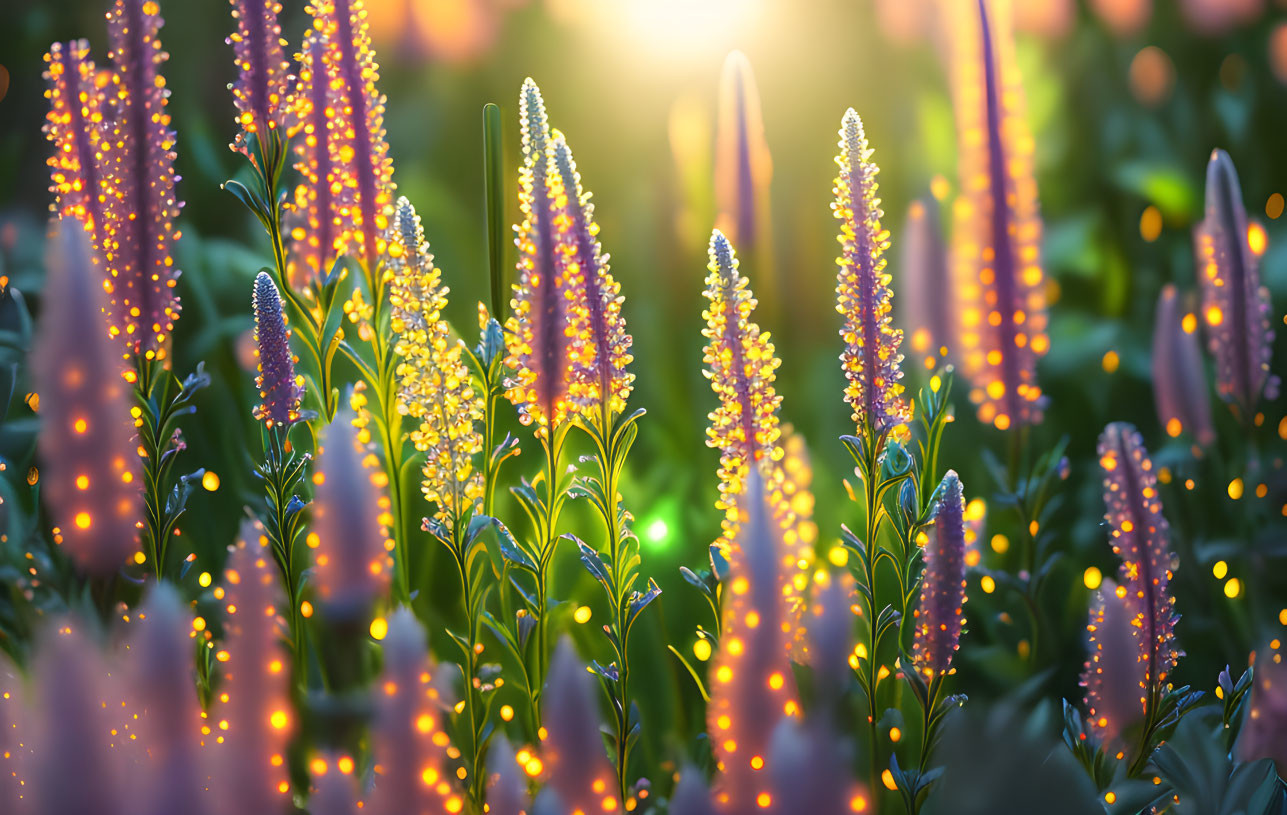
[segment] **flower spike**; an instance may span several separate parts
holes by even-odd
[[[1270,374],[1273,337],[1269,315],[1270,307],[1268,290],[1261,286],[1257,259],[1248,242],[1248,225],[1237,173],[1229,156],[1223,150],[1214,150],[1207,166],[1205,216],[1198,229],[1198,276],[1203,294],[1203,307],[1210,350],[1216,361],[1217,390],[1223,400],[1230,403],[1244,421],[1250,418],[1261,395],[1273,400],[1277,396],[1278,378]]]
[[[54,153],[47,161],[51,171],[51,190],[57,197],[52,209],[61,216],[69,216],[81,221],[90,234],[99,262],[105,253],[103,241],[107,233],[105,204],[111,190],[100,168],[103,159],[105,124],[103,108],[107,97],[106,87],[116,76],[106,72],[100,74],[89,54],[89,43],[84,39],[53,44],[45,59],[48,65],[44,75],[49,87],[44,94],[51,104],[43,130],[54,147]]]
[[[917,667],[929,678],[949,673],[965,621],[962,614],[965,597],[966,550],[963,487],[955,471],[949,470],[943,478],[935,509],[933,528],[924,551],[925,565],[918,608],[914,612],[915,626],[914,660]]]
[[[715,184],[718,212],[717,225],[732,241],[746,249],[757,246],[768,226],[768,192],[772,174],[772,162],[765,136],[760,100],[754,75],[749,60],[743,52],[734,49],[725,59],[720,79]]]
[[[1255,655],[1254,682],[1251,692],[1250,708],[1237,743],[1236,758],[1242,762],[1250,762],[1266,758],[1273,760],[1280,778],[1287,772],[1287,664],[1284,660],[1281,638],[1275,638]]]
[[[961,196],[956,205],[952,255],[959,315],[959,358],[973,386],[970,395],[981,421],[1002,429],[1040,423],[1045,400],[1036,380],[1036,362],[1048,349],[1046,302],[1039,247],[1041,228],[1033,168],[1034,144],[1025,119],[1023,89],[1016,69],[1009,0],[968,0],[956,4],[953,68],[954,97],[958,124]]]
[[[840,169],[834,188],[833,215],[842,223],[838,240],[844,249],[838,261],[837,310],[845,320],[840,332],[846,346],[841,358],[846,379],[845,398],[860,429],[874,439],[906,422],[911,414],[901,394],[902,331],[891,326],[892,297],[884,252],[888,245],[888,234],[880,224],[882,213],[875,177],[879,169],[870,159],[871,153],[860,118],[851,107],[845,112],[840,130],[839,154],[835,160]]]
[[[540,90],[529,77],[522,86],[520,101],[523,160],[519,180],[519,196],[523,222],[515,228],[519,255],[518,282],[514,284],[513,313],[507,323],[508,354],[506,363],[515,373],[506,380],[507,396],[518,409],[522,424],[536,424],[538,436],[567,419],[576,406],[570,400],[571,367],[567,332],[569,295],[579,289],[579,281],[568,277],[568,273],[580,274],[580,268],[562,268],[555,260],[555,238],[553,222],[549,153],[550,130]]]
[[[32,369],[38,393],[42,396],[43,431],[39,438],[43,493],[60,527],[61,544],[79,568],[96,576],[112,575],[138,550],[137,520],[142,516],[141,484],[137,471],[139,458],[130,440],[134,430],[130,423],[131,400],[119,372],[120,358],[111,348],[102,311],[102,289],[91,263],[87,236],[77,221],[63,218],[48,247],[44,313],[34,343]]]
[[[608,255],[602,253],[590,193],[583,191],[575,162],[563,134],[555,131],[553,135],[550,175],[558,263],[565,279],[578,281],[581,285],[574,292],[570,309],[573,328],[570,351],[572,359],[570,397],[584,411],[608,398],[611,412],[623,413],[635,376],[626,369],[633,359],[630,353],[632,338],[626,333],[619,285],[609,270]]]
[[[557,794],[561,812],[620,812],[622,807],[615,794],[614,773],[605,753],[597,711],[593,681],[567,637],[561,639],[552,657],[544,713],[544,724],[548,735],[543,744],[549,768],[549,787]]]
[[[158,68],[169,58],[157,39],[162,22],[156,0],[117,0],[108,16],[112,63],[118,75],[115,98],[107,101],[118,110],[105,141],[106,170],[116,193],[107,199],[106,240],[110,242],[105,288],[109,293],[112,336],[121,336],[129,352],[163,359],[167,340],[181,309],[174,290],[179,274],[171,254],[172,245],[181,235],[174,225],[182,205],[175,193],[175,136],[166,107],[169,91]]]
[[[1179,300],[1175,285],[1165,285],[1158,299],[1152,345],[1152,369],[1154,392],[1159,419],[1168,436],[1175,437],[1187,431],[1199,445],[1209,446],[1215,439],[1207,387],[1197,335],[1198,318],[1190,313],[1181,316]]]
[[[720,449],[720,508],[726,511],[726,533],[731,533],[730,520],[745,488],[744,481],[753,462],[780,459],[782,454],[778,444],[781,433],[777,410],[782,399],[773,386],[776,371],[780,364],[769,335],[750,319],[757,303],[745,277],[740,274],[733,247],[721,232],[715,229],[710,240],[708,273],[704,296],[711,302],[703,314],[707,324],[702,333],[709,340],[704,350],[705,374],[720,403],[710,414],[707,445]]]
[[[422,489],[427,500],[438,505],[438,518],[462,519],[483,495],[482,475],[474,468],[473,457],[482,450],[483,442],[475,424],[483,418],[483,399],[473,388],[460,343],[451,339],[449,327],[441,313],[446,306],[448,289],[441,285],[441,274],[435,266],[419,218],[406,197],[398,199],[389,249],[391,328],[396,338],[395,350],[402,358],[395,371],[399,381],[398,410],[420,421],[410,435],[417,450],[425,453]]]
[[[1088,625],[1088,654],[1080,684],[1085,688],[1088,719],[1091,728],[1106,745],[1115,742],[1130,725],[1144,717],[1145,708],[1140,691],[1145,682],[1145,663],[1140,661],[1139,630],[1135,628],[1135,620],[1126,586],[1118,586],[1112,579],[1104,579],[1091,605]]]
[[[283,135],[288,103],[290,64],[285,57],[285,44],[278,19],[283,7],[278,0],[230,0],[238,29],[225,40],[234,49],[239,78],[230,86],[239,113],[238,122],[242,128],[231,148],[254,160],[251,140],[256,137],[266,139],[274,130]]]
[[[954,333],[955,319],[950,295],[952,284],[946,248],[942,238],[939,206],[935,198],[927,196],[913,202],[909,207],[903,233],[898,292],[897,322],[905,332],[911,349],[930,371],[937,367],[955,344]]]
[[[1111,546],[1122,562],[1119,574],[1125,588],[1140,651],[1139,661],[1145,666],[1140,697],[1146,704],[1150,693],[1160,692],[1181,654],[1175,642],[1174,627],[1177,618],[1168,586],[1177,562],[1169,546],[1169,527],[1163,515],[1152,462],[1137,431],[1126,423],[1112,423],[1106,427],[1100,438],[1098,451],[1104,479],[1105,518],[1111,529]]]
[[[256,379],[262,402],[255,409],[255,417],[270,426],[288,426],[299,419],[299,410],[304,391],[300,379],[296,376],[293,357],[289,344],[290,332],[284,321],[280,294],[270,275],[262,270],[255,279],[252,300],[255,323],[256,353],[259,359],[259,373]]]

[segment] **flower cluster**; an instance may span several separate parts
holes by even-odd
[[[473,467],[473,458],[484,446],[475,424],[483,417],[482,399],[472,386],[460,343],[452,340],[448,326],[440,311],[446,306],[448,289],[441,285],[441,274],[434,264],[418,215],[405,197],[398,200],[389,250],[391,328],[395,336],[395,351],[402,358],[395,371],[399,383],[398,410],[418,420],[418,426],[409,434],[417,450],[425,453],[423,491],[427,500],[437,504],[440,517],[460,519],[482,498],[482,475]]]
[[[589,193],[582,190],[580,175],[564,136],[556,131],[552,136],[549,176],[558,265],[565,281],[577,281],[580,285],[568,305],[572,327],[568,352],[571,360],[569,397],[583,413],[603,403],[609,414],[623,412],[635,376],[626,369],[633,359],[630,353],[631,337],[626,333],[619,285],[610,272],[607,255],[602,253],[597,236],[599,231]]]
[[[283,7],[278,0],[230,0],[238,29],[225,40],[234,48],[238,79],[230,86],[238,112],[238,120],[241,130],[231,148],[254,160],[252,138],[266,139],[274,131],[283,139],[289,103],[290,65],[285,56],[285,42],[278,19]]]
[[[1098,589],[1091,605],[1088,625],[1088,657],[1082,674],[1081,683],[1086,692],[1089,725],[1104,743],[1114,743],[1126,728],[1143,717],[1145,709],[1139,690],[1145,684],[1145,664],[1141,662],[1133,616],[1125,587],[1107,578]]]
[[[755,462],[781,459],[778,443],[781,433],[777,411],[781,400],[774,387],[775,372],[780,365],[768,332],[762,332],[751,316],[756,304],[746,278],[739,273],[734,248],[718,229],[712,235],[709,247],[709,262],[704,295],[710,303],[703,313],[706,325],[702,333],[709,340],[704,349],[705,374],[719,400],[717,407],[709,414],[708,445],[721,451],[720,478],[721,508],[730,513],[740,500],[747,472]]]
[[[943,478],[935,508],[933,528],[924,552],[925,568],[921,584],[920,601],[914,615],[916,621],[914,651],[914,663],[928,677],[947,673],[950,669],[965,621],[962,614],[965,601],[966,541],[963,489],[959,477],[950,469]]]
[[[269,274],[261,270],[255,278],[252,301],[255,323],[256,354],[259,360],[259,372],[256,378],[261,400],[254,413],[256,419],[265,422],[267,426],[288,426],[299,419],[300,404],[304,393],[302,379],[295,374],[295,360],[289,346],[290,333],[285,324],[280,293]]]
[[[575,409],[570,394],[571,375],[569,293],[579,288],[579,282],[569,276],[582,274],[580,264],[558,264],[555,259],[555,231],[551,185],[562,183],[551,178],[548,156],[550,129],[543,99],[536,84],[529,77],[522,86],[520,100],[523,161],[519,178],[519,198],[523,221],[517,226],[515,242],[518,249],[518,282],[514,284],[513,313],[506,326],[508,348],[507,365],[514,373],[506,380],[507,396],[517,408],[524,425],[536,424],[538,434],[544,434],[567,419]]]
[[[841,358],[847,382],[844,396],[861,431],[874,439],[906,422],[911,414],[902,396],[901,346],[902,331],[892,327],[892,298],[884,255],[889,236],[880,224],[882,213],[875,177],[879,169],[870,159],[871,153],[860,118],[851,107],[844,115],[840,129],[839,154],[835,160],[840,169],[834,188],[833,214],[842,224],[838,239],[844,251],[838,261],[837,310],[845,320],[840,332],[846,346]]]
[[[1222,398],[1233,405],[1245,421],[1250,418],[1262,394],[1270,399],[1277,398],[1278,380],[1269,373],[1274,333],[1270,327],[1269,293],[1260,283],[1257,259],[1248,242],[1248,224],[1237,173],[1229,156],[1223,150],[1215,150],[1207,166],[1205,217],[1197,229],[1198,272],[1210,350],[1216,360],[1217,390]]]
[[[175,136],[166,107],[169,92],[159,67],[169,58],[157,39],[162,22],[156,0],[117,0],[108,16],[111,59],[119,80],[111,86],[116,94],[104,102],[116,111],[102,140],[103,166],[113,193],[107,196],[101,244],[110,278],[104,283],[110,299],[111,335],[122,337],[129,352],[155,358],[165,357],[165,344],[179,314],[179,302],[173,291],[179,275],[171,254],[173,242],[181,236],[175,225],[181,206],[175,191]]]
[[[970,397],[979,406],[979,419],[1000,429],[1040,423],[1045,399],[1036,381],[1036,361],[1048,351],[1046,300],[1040,254],[1041,226],[1033,168],[1034,142],[1025,120],[1023,89],[1018,75],[1006,0],[954,3],[957,13],[949,22],[953,35],[953,77],[958,136],[961,195],[956,204],[952,254],[959,318],[959,358],[973,385]]]
[[[1175,642],[1174,627],[1177,617],[1168,587],[1176,562],[1169,546],[1169,527],[1163,515],[1153,464],[1136,429],[1124,423],[1114,423],[1107,426],[1100,438],[1098,450],[1104,479],[1105,518],[1111,529],[1111,541],[1114,552],[1123,561],[1118,575],[1124,588],[1140,662],[1144,667],[1141,684],[1141,704],[1147,704],[1148,695],[1162,688],[1181,654]]]
[[[50,105],[44,131],[55,149],[47,162],[51,170],[51,189],[55,196],[54,210],[61,216],[75,218],[83,223],[100,258],[105,254],[104,245],[107,197],[114,193],[99,169],[104,151],[106,86],[116,79],[116,74],[109,71],[100,72],[89,54],[89,43],[84,39],[53,44],[45,59],[48,65],[44,75],[49,86],[45,93]]]

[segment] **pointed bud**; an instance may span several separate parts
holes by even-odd
[[[1205,375],[1197,335],[1197,317],[1190,313],[1182,314],[1177,290],[1169,284],[1162,288],[1156,311],[1152,349],[1152,370],[1155,401],[1160,422],[1168,435],[1175,437],[1187,432],[1200,446],[1209,446],[1215,439]]]

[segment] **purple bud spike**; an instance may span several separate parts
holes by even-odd
[[[61,216],[70,216],[80,220],[91,235],[98,259],[103,256],[106,218],[105,201],[111,192],[100,169],[105,129],[103,108],[107,96],[106,89],[96,82],[98,71],[89,54],[89,43],[84,39],[54,44],[44,60],[49,64],[44,74],[49,86],[45,96],[51,101],[44,132],[54,147],[54,153],[48,160],[51,172],[51,190],[57,197],[52,209]]]
[[[503,732],[495,738],[488,752],[488,765],[492,775],[487,794],[487,806],[490,815],[523,815],[531,810],[526,788],[526,780],[518,765],[514,750]]]
[[[111,349],[102,312],[102,288],[90,263],[88,239],[80,223],[64,218],[48,246],[44,312],[34,343],[32,370],[42,406],[43,430],[38,441],[44,497],[61,530],[62,545],[79,568],[93,575],[106,576],[121,568],[138,549],[137,520],[142,516],[137,454],[130,441],[134,433],[129,417],[131,403],[120,373],[120,357]]]
[[[1169,437],[1176,437],[1185,432],[1189,433],[1199,445],[1208,446],[1215,440],[1207,388],[1197,336],[1197,317],[1190,313],[1182,316],[1176,287],[1168,284],[1163,289],[1158,300],[1152,346],[1152,365],[1154,392],[1159,419]]]
[[[713,665],[711,695],[706,724],[724,773],[718,790],[729,812],[752,812],[760,795],[770,794],[770,772],[764,772],[774,728],[780,718],[798,711],[780,618],[779,580],[780,535],[759,466],[751,466],[746,481],[746,488],[739,504],[739,533],[729,552],[729,576],[725,588],[725,607],[720,649]]]
[[[245,521],[226,562],[223,583],[228,614],[223,623],[223,648],[229,656],[221,665],[220,697],[211,718],[230,723],[217,750],[211,787],[221,813],[277,812],[289,798],[288,774],[277,758],[285,755],[293,727],[290,698],[290,661],[282,643],[282,614],[289,611],[283,603],[271,551],[258,522]]]
[[[1218,149],[1213,152],[1207,167],[1205,217],[1198,228],[1198,278],[1203,294],[1203,307],[1210,350],[1216,361],[1218,393],[1235,411],[1244,422],[1250,419],[1262,394],[1270,400],[1277,397],[1278,381],[1270,372],[1273,337],[1269,315],[1270,307],[1268,291],[1261,286],[1257,259],[1248,242],[1248,224],[1237,173],[1227,153]]]
[[[328,756],[320,760],[326,769],[313,778],[314,791],[309,799],[309,812],[313,815],[358,815],[357,794],[355,779],[351,775],[340,772],[336,756]]]
[[[802,723],[787,717],[780,722],[773,735],[769,759],[775,793],[769,799],[778,805],[769,811],[779,813],[841,813],[855,811],[855,804],[869,800],[850,772],[853,752],[827,720],[816,718]],[[764,812],[764,808],[758,808],[744,812]]]
[[[845,319],[840,332],[846,347],[840,358],[847,382],[844,397],[860,430],[874,439],[907,421],[911,413],[901,395],[902,332],[891,325],[892,296],[884,252],[888,245],[888,234],[879,223],[883,214],[877,194],[877,166],[870,160],[871,152],[860,119],[852,107],[843,115],[837,160],[840,169],[834,188],[833,215],[842,223],[838,239],[842,247],[838,273],[836,309]]]
[[[378,763],[377,780],[371,802],[372,812],[381,815],[438,811],[451,812],[449,801],[459,805],[462,799],[450,783],[444,768],[448,766],[445,733],[445,706],[431,680],[438,670],[429,657],[424,630],[409,609],[403,607],[390,616],[384,645],[385,663],[381,684],[385,691],[377,701],[377,715],[373,736]]]
[[[909,207],[902,237],[901,273],[897,288],[897,320],[907,337],[912,350],[932,368],[942,360],[943,349],[954,346],[955,315],[952,308],[952,284],[947,252],[942,235],[938,202],[933,196],[927,196],[913,202]]]
[[[1287,666],[1282,651],[1281,640],[1276,638],[1268,648],[1263,649],[1256,656],[1250,708],[1240,734],[1236,750],[1238,760],[1248,762],[1266,758],[1273,759],[1280,777],[1287,773]]]
[[[361,463],[366,452],[359,442],[354,426],[354,413],[347,407],[339,410],[327,430],[323,446],[317,458],[317,472],[320,476],[314,503],[314,531],[319,540],[315,550],[316,584],[325,613],[339,619],[353,619],[367,613],[371,604],[387,589],[389,578],[385,545],[386,535],[380,520],[380,492]]]
[[[759,95],[750,62],[742,51],[734,50],[725,59],[720,80],[715,183],[718,212],[717,225],[735,244],[752,249],[758,245],[762,230],[768,223],[768,191],[772,175],[772,163],[765,135]]]
[[[129,686],[140,710],[140,737],[147,750],[148,760],[144,774],[144,802],[140,810],[145,815],[170,815],[177,812],[200,814],[208,811],[208,797],[193,792],[203,788],[205,779],[198,754],[198,737],[202,720],[192,671],[192,615],[175,589],[168,582],[154,585],[138,617],[138,626],[131,649]]]
[[[256,328],[255,335],[259,360],[259,373],[256,379],[262,401],[253,414],[270,427],[275,425],[288,426],[298,420],[300,403],[304,392],[295,374],[294,361],[289,344],[290,333],[284,322],[280,293],[269,274],[262,270],[255,279],[252,300]]]
[[[270,132],[283,130],[290,77],[290,65],[285,56],[286,41],[281,37],[281,29],[278,18],[283,6],[276,0],[231,0],[233,17],[237,22],[237,30],[225,40],[233,47],[239,76],[231,88],[239,113],[238,122],[242,128],[231,148],[254,160],[249,140],[256,137],[266,140]]]
[[[615,774],[606,757],[597,714],[597,694],[589,674],[569,641],[564,637],[556,648],[549,671],[543,717],[548,736],[545,742],[550,787],[555,791],[565,812],[581,811],[586,812],[611,811],[604,803],[604,790],[614,789]]]
[[[1089,724],[1105,744],[1113,743],[1129,726],[1144,717],[1145,711],[1141,690],[1145,681],[1145,664],[1140,661],[1139,631],[1134,627],[1134,616],[1126,589],[1110,579],[1104,579],[1091,606],[1088,625],[1088,656],[1080,683],[1085,689]]]
[[[1011,21],[1006,13],[992,13],[1005,5],[989,0],[954,3],[955,16],[947,23],[953,33],[953,80],[960,157],[959,166],[962,195],[955,208],[956,224],[953,233],[954,294],[959,299],[958,356],[973,385],[970,396],[979,407],[979,419],[1002,430],[1040,422],[1046,399],[1036,381],[1036,361],[1048,351],[1046,300],[1040,254],[1041,226],[1033,167],[1033,141],[1026,120],[1023,89],[1017,69]]]
[[[1169,528],[1163,514],[1152,463],[1137,431],[1127,423],[1112,423],[1106,427],[1100,438],[1098,450],[1104,479],[1105,518],[1111,529],[1112,548],[1122,561],[1119,574],[1138,634],[1139,660],[1145,667],[1142,697],[1161,691],[1181,654],[1174,640],[1175,613],[1168,587],[1176,562],[1169,546]]]
[[[98,700],[109,693],[103,679],[110,674],[97,645],[80,633],[80,623],[63,621],[51,633],[36,661],[34,671],[36,728],[31,742],[39,746],[32,752],[33,773],[28,787],[34,799],[31,811],[37,815],[78,815],[91,812],[97,815],[121,815],[135,809],[126,807],[122,795],[123,755],[110,747],[108,714]]]
[[[119,111],[104,142],[108,174],[117,194],[108,198],[107,222],[112,256],[107,260],[112,335],[121,336],[130,352],[154,358],[165,357],[165,343],[180,312],[174,290],[179,274],[171,255],[172,243],[181,236],[175,225],[181,206],[175,191],[175,136],[166,107],[169,91],[158,69],[169,58],[157,39],[162,22],[156,0],[116,0],[108,19],[112,62],[119,77],[116,98],[108,102]]]
[[[936,505],[933,527],[923,554],[925,566],[921,584],[919,605],[915,612],[915,665],[928,677],[945,674],[950,670],[965,621],[962,615],[965,596],[966,551],[963,488],[955,471],[949,470],[943,479]]]
[[[673,815],[717,815],[717,811],[711,799],[710,792],[699,770],[691,766],[686,766],[681,772],[671,799],[669,812]]]
[[[815,711],[825,712],[837,704],[851,680],[851,670],[848,659],[853,649],[852,637],[853,617],[851,606],[855,585],[852,575],[847,572],[831,573],[825,583],[814,582],[812,617],[808,628],[809,650],[809,663],[813,669],[815,692]]]

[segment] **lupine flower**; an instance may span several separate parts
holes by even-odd
[[[77,815],[91,811],[97,815],[120,815],[135,808],[125,806],[122,784],[124,763],[122,754],[108,745],[109,713],[99,702],[107,669],[98,647],[81,634],[77,623],[59,623],[56,633],[49,637],[34,666],[35,724],[32,743],[39,746],[32,753],[33,766],[29,786],[32,794],[31,811],[37,815]]]
[[[565,280],[576,280],[581,284],[573,293],[569,307],[572,329],[569,352],[571,359],[570,397],[583,412],[607,399],[610,412],[623,412],[635,377],[626,368],[634,358],[630,355],[631,337],[626,333],[619,285],[610,272],[607,255],[602,253],[590,194],[583,191],[574,159],[563,135],[555,131],[551,148],[550,188],[558,265]]]
[[[294,192],[293,205],[283,219],[290,238],[288,273],[291,286],[301,287],[318,276],[328,274],[340,252],[339,244],[342,228],[341,211],[347,208],[351,196],[348,188],[342,183],[343,169],[334,157],[342,149],[339,119],[333,114],[344,105],[340,89],[330,80],[325,42],[315,26],[306,33],[297,61],[298,79],[292,98],[292,115],[299,132],[293,142],[297,158],[295,165],[301,179]]]
[[[280,294],[270,275],[262,270],[255,279],[252,300],[255,323],[256,354],[259,360],[256,385],[260,392],[261,402],[254,411],[255,418],[265,422],[270,427],[275,425],[288,426],[299,419],[299,410],[304,391],[300,378],[296,376],[293,357],[289,344],[290,331],[285,325]]]
[[[362,264],[371,275],[384,251],[384,234],[388,227],[396,188],[392,179],[393,168],[383,123],[385,98],[378,90],[379,71],[371,45],[363,0],[312,0],[307,9],[324,43],[326,75],[331,87],[340,93],[330,140],[330,159],[335,169],[335,178],[349,191],[339,202],[340,228],[336,242],[341,254],[348,253]]]
[[[1007,0],[980,0],[956,4],[959,12],[951,22],[954,43],[953,80],[958,131],[961,196],[956,203],[952,255],[959,315],[959,357],[973,386],[970,397],[979,407],[979,419],[1000,429],[1039,423],[1045,401],[1036,380],[1036,361],[1048,351],[1046,304],[1039,246],[1041,229],[1033,169],[1034,142],[1025,119],[1023,89],[1018,76]]]
[[[339,760],[334,755],[321,759],[322,772],[314,776],[313,783],[315,788],[309,799],[309,812],[313,815],[356,815],[360,811],[356,795],[355,780],[351,774],[341,772],[338,766]]]
[[[1098,450],[1104,481],[1105,518],[1111,529],[1111,546],[1122,562],[1119,574],[1136,628],[1140,662],[1145,666],[1141,690],[1141,700],[1162,688],[1181,654],[1174,640],[1175,613],[1168,587],[1176,562],[1169,546],[1169,527],[1163,515],[1152,463],[1137,431],[1126,423],[1111,423],[1100,437]]]
[[[780,624],[778,530],[760,470],[753,465],[745,478],[745,490],[739,501],[739,537],[729,552],[729,575],[724,592],[725,607],[720,648],[712,666],[711,696],[707,711],[707,727],[723,774],[716,797],[722,809],[735,813],[748,812],[772,794],[771,774],[765,771],[773,730],[780,716],[792,716],[799,712]]]
[[[420,421],[410,435],[415,448],[425,454],[422,489],[427,500],[438,505],[439,518],[461,518],[482,498],[482,474],[473,468],[473,457],[482,450],[483,442],[475,423],[483,418],[483,398],[473,388],[460,343],[451,339],[449,326],[441,315],[449,290],[441,284],[441,274],[435,266],[419,218],[406,198],[400,198],[395,210],[395,222],[389,245],[391,328],[395,336],[395,350],[402,358],[395,371],[399,383],[398,410]]]
[[[1274,638],[1269,647],[1256,654],[1254,679],[1250,708],[1239,736],[1236,752],[1239,761],[1248,762],[1266,758],[1273,759],[1280,777],[1287,773],[1287,665],[1284,661],[1280,639]]]
[[[673,815],[716,815],[716,810],[712,802],[710,793],[700,771],[696,767],[688,766],[681,771],[670,802],[669,812]]]
[[[315,563],[315,584],[326,611],[339,618],[360,617],[388,586],[387,552],[391,548],[386,524],[382,522],[379,491],[361,462],[367,452],[359,440],[351,409],[341,409],[330,424],[317,459],[315,481],[317,485],[314,505]]]
[[[1270,306],[1268,290],[1261,286],[1257,259],[1249,245],[1247,220],[1237,173],[1228,155],[1223,150],[1214,150],[1207,168],[1205,217],[1198,228],[1198,278],[1203,294],[1203,308],[1210,350],[1216,361],[1218,394],[1245,420],[1250,418],[1262,393],[1269,399],[1277,398],[1278,379],[1270,374],[1273,336],[1269,315]]]
[[[522,815],[530,810],[526,779],[520,770],[514,750],[504,733],[500,733],[493,741],[488,752],[488,765],[492,776],[488,787],[487,804],[489,815]]]
[[[1143,717],[1146,711],[1139,691],[1145,681],[1145,663],[1140,660],[1139,630],[1135,626],[1136,619],[1125,586],[1118,586],[1112,579],[1105,579],[1098,590],[1090,609],[1088,625],[1088,656],[1080,682],[1085,689],[1089,725],[1105,744],[1113,744],[1129,726]]]
[[[105,202],[112,191],[99,168],[103,160],[105,125],[103,108],[107,94],[105,87],[115,75],[105,72],[100,75],[89,53],[89,43],[83,39],[53,44],[45,59],[48,64],[44,76],[49,86],[44,94],[51,104],[43,130],[54,147],[54,154],[47,160],[51,173],[51,190],[57,197],[52,209],[61,216],[69,216],[81,221],[90,234],[99,260],[106,254],[103,244],[106,233]]]
[[[278,17],[283,7],[277,0],[230,0],[237,30],[225,40],[234,48],[239,78],[230,86],[239,113],[238,122],[242,129],[231,148],[253,159],[251,139],[257,137],[267,140],[269,132],[276,131],[284,137],[290,79],[290,65],[285,54],[286,41],[282,38]]]
[[[223,577],[223,600],[228,613],[223,623],[225,661],[217,663],[220,675],[218,703],[210,714],[214,720],[228,723],[228,730],[220,731],[211,787],[222,812],[276,812],[289,800],[290,782],[284,759],[295,723],[290,701],[290,659],[282,643],[282,615],[290,612],[281,596],[270,548],[257,522],[245,521],[228,558]]]
[[[931,195],[913,202],[909,207],[903,232],[901,273],[898,282],[898,297],[897,322],[902,326],[911,348],[930,370],[935,368],[954,344],[953,334],[955,318],[951,305],[952,285],[946,250],[942,237],[938,202]]]
[[[950,469],[943,478],[936,503],[933,528],[923,554],[925,561],[918,607],[914,612],[915,626],[914,659],[917,668],[928,677],[948,673],[965,623],[962,613],[965,600],[966,549],[963,489],[956,472]]]
[[[544,708],[544,725],[548,735],[543,744],[549,770],[549,785],[557,795],[562,812],[620,812],[621,802],[617,800],[615,774],[606,757],[597,714],[597,694],[590,676],[568,640],[564,637],[556,648],[549,671]]]
[[[757,811],[783,813],[831,813],[862,812],[868,809],[870,798],[854,779],[850,768],[852,751],[828,721],[816,717],[802,723],[788,718],[782,720],[773,735],[770,752],[774,791],[768,799],[769,808],[757,800]]]
[[[112,336],[121,336],[129,352],[159,359],[165,355],[165,343],[181,310],[174,290],[179,274],[170,252],[174,241],[181,237],[175,223],[182,205],[176,197],[175,136],[166,107],[169,91],[158,69],[169,58],[157,39],[162,22],[156,0],[117,0],[107,17],[112,61],[119,78],[115,98],[106,101],[117,110],[104,141],[105,170],[116,193],[107,198],[104,244],[111,247],[106,266],[110,276],[104,286],[109,293]]]
[[[59,526],[62,546],[81,570],[100,576],[114,574],[138,549],[137,522],[142,512],[137,453],[131,444],[130,399],[119,372],[121,360],[111,347],[102,313],[103,291],[91,263],[87,236],[78,222],[64,218],[50,242],[47,255],[48,272],[41,323],[35,339],[31,369],[42,400],[43,431],[39,439],[43,493],[48,506]]]
[[[788,652],[796,662],[807,662],[808,639],[804,621],[816,559],[815,546],[818,539],[818,526],[813,517],[815,500],[811,490],[813,473],[804,437],[787,426],[783,426],[783,455],[770,489],[771,497],[775,504],[775,516],[782,530],[782,549],[779,555],[781,565],[780,578],[782,601],[782,628],[787,640]]]
[[[514,312],[507,324],[508,366],[514,374],[506,380],[507,396],[518,409],[523,425],[536,424],[538,435],[545,434],[550,426],[562,423],[576,407],[570,401],[571,362],[567,329],[569,323],[568,300],[581,284],[569,274],[581,274],[580,268],[556,263],[549,156],[550,131],[544,104],[538,87],[529,77],[523,84],[520,101],[523,160],[519,180],[519,197],[523,220],[516,228],[516,243],[519,252],[518,277],[511,303]]]
[[[734,49],[725,59],[720,80],[715,176],[715,190],[717,202],[717,226],[731,241],[745,248],[757,246],[769,223],[768,193],[772,175],[772,162],[766,139],[759,95],[751,64],[743,52]]]
[[[169,583],[159,583],[153,586],[140,612],[130,651],[129,687],[140,711],[140,738],[146,747],[148,759],[144,773],[145,802],[139,810],[145,815],[169,815],[179,811],[196,815],[209,811],[208,798],[192,793],[203,788],[204,778],[198,753],[198,728],[203,719],[192,675],[192,616],[178,592]]]
[[[873,440],[908,421],[911,412],[901,395],[902,332],[891,325],[892,298],[884,255],[889,235],[881,226],[882,211],[875,178],[879,168],[870,160],[871,152],[859,116],[849,107],[842,120],[837,163],[840,169],[834,188],[833,215],[840,221],[842,254],[838,261],[837,310],[845,320],[840,332],[846,347],[840,358],[846,379],[845,398],[861,431]]]
[[[710,413],[707,444],[720,450],[720,508],[726,512],[725,533],[730,538],[736,528],[731,525],[745,488],[744,481],[752,463],[782,457],[777,444],[781,433],[777,412],[781,399],[772,385],[779,364],[769,332],[764,332],[750,319],[756,303],[746,278],[740,274],[733,247],[719,230],[715,230],[710,240],[708,273],[704,295],[711,303],[703,313],[706,325],[702,333],[709,340],[704,349],[705,374],[719,400],[718,406]]]
[[[1154,393],[1159,419],[1169,437],[1176,437],[1187,431],[1201,446],[1208,446],[1215,440],[1206,381],[1197,336],[1197,317],[1192,314],[1181,315],[1178,295],[1175,286],[1167,284],[1160,294],[1156,312],[1152,348],[1152,369]]]
[[[437,671],[428,654],[424,630],[409,609],[403,608],[391,615],[384,645],[385,662],[373,734],[377,764],[375,790],[369,805],[376,815],[400,815],[404,813],[459,812],[463,806],[463,798],[455,789],[448,767],[445,708],[432,681]]]

